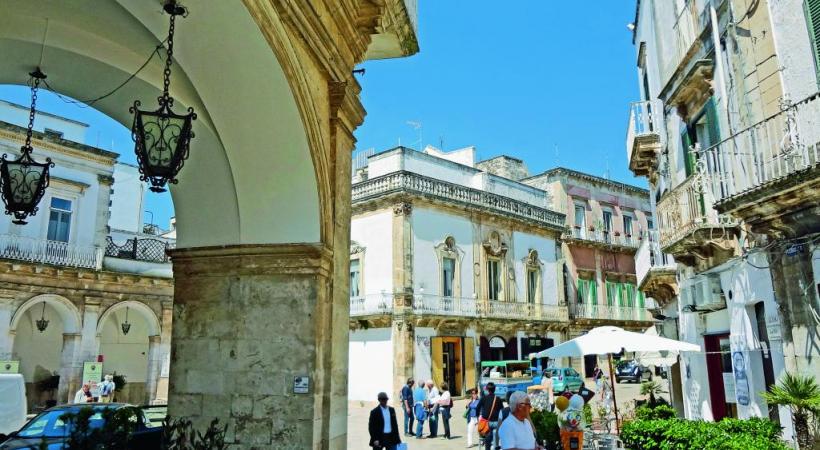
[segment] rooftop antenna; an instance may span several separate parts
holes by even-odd
[[[605,171],[603,177],[604,178],[608,180],[610,179],[610,173],[609,162],[608,160],[609,158],[607,153],[605,156]]]
[[[422,123],[417,121],[406,121],[406,124],[411,126],[414,129],[418,131],[418,140],[410,145],[414,145],[418,144],[419,151],[423,151],[422,145],[423,141],[422,128]]]
[[[440,147],[439,147],[443,152],[444,150],[444,138],[441,134],[439,137],[439,138]]]
[[[554,143],[554,149],[555,165],[556,167],[560,167],[559,151],[559,147],[557,143]]]

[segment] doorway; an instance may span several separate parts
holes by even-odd
[[[718,421],[724,418],[737,416],[731,412],[735,409],[730,407],[726,400],[726,392],[724,378],[724,374],[728,374],[729,377],[733,377],[732,370],[730,341],[728,332],[727,334],[708,335],[704,336],[704,346],[706,353],[706,358],[707,372],[710,394],[710,399],[712,407],[713,420]]]
[[[436,385],[440,386],[442,382],[447,382],[451,395],[455,396],[459,396],[463,395],[463,388],[465,380],[464,361],[464,351],[461,337],[433,337],[431,340],[432,354],[432,377]]]

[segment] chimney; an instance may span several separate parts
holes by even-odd
[[[476,168],[497,176],[503,177],[514,181],[518,181],[529,176],[528,170],[524,162],[520,159],[505,155],[501,155],[484,161],[477,162]]]

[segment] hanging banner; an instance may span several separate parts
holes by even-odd
[[[93,395],[95,396],[99,396],[98,391],[98,385],[102,380],[103,363],[99,362],[84,362],[83,368],[82,379],[82,384],[89,384]]]

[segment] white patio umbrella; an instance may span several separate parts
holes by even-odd
[[[605,326],[592,329],[586,334],[556,346],[540,352],[534,356],[539,357],[557,358],[564,357],[579,357],[592,354],[608,356],[610,375],[613,392],[613,401],[616,420],[616,429],[619,434],[619,417],[615,392],[615,384],[612,360],[612,354],[623,351],[632,352],[658,352],[662,351],[677,353],[683,351],[700,351],[700,345],[683,342],[648,334],[626,331],[621,328],[612,326]]]

